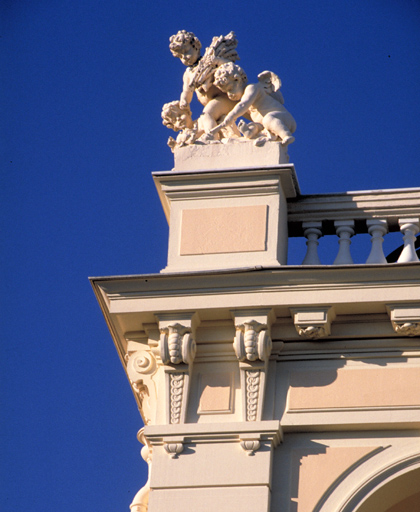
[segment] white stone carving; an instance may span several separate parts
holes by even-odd
[[[166,421],[171,424],[179,424],[185,422],[188,403],[190,376],[191,371],[196,352],[196,344],[194,340],[194,335],[196,327],[200,321],[198,315],[193,312],[174,314],[169,313],[163,314],[155,314],[158,319],[160,336],[159,341],[159,351],[162,362],[165,366],[166,391],[168,399],[166,406]]]
[[[404,247],[399,258],[398,259],[398,263],[413,262],[419,261],[414,244],[416,240],[416,235],[419,231],[419,218],[410,218],[408,219],[399,219],[400,230],[404,234],[403,238],[404,242]]]
[[[152,452],[152,448],[150,444],[147,440],[144,435],[144,428],[138,432],[137,438],[140,442],[145,445],[140,452],[142,457],[148,465],[148,479],[145,485],[138,491],[133,500],[130,506],[131,512],[147,512],[148,508],[149,497],[150,491],[150,476],[151,472]]]
[[[397,334],[411,337],[420,335],[420,303],[407,303],[405,304],[387,305],[387,310],[390,317],[393,329]]]
[[[163,120],[163,124],[168,127],[179,133],[176,139],[169,137],[168,144],[171,148],[172,152],[177,147],[182,147],[193,143],[205,132],[198,127],[198,121],[193,121],[189,105],[181,109],[179,101],[173,101],[168,103],[164,104],[161,115]]]
[[[196,352],[196,344],[190,332],[190,328],[175,322],[161,329],[160,344],[160,353],[163,364],[178,364],[182,363],[189,364],[193,362]]]
[[[213,84],[215,71],[219,65],[228,62],[233,62],[239,59],[236,49],[237,41],[234,33],[230,32],[227,36],[214,37],[211,44],[206,50],[204,56],[200,57],[201,44],[197,37],[191,32],[183,30],[170,37],[170,52],[176,57],[187,67],[183,77],[183,87],[179,102],[180,109],[189,108],[195,90],[199,102],[204,106],[203,112],[198,121],[198,126],[205,131],[210,131],[236,104],[231,100]]]
[[[355,224],[353,220],[346,220],[342,221],[335,221],[334,225],[336,229],[336,232],[339,237],[339,250],[337,255],[333,263],[334,265],[353,264],[353,260],[350,251],[350,245],[351,243],[350,238],[355,234],[354,225]]]
[[[376,219],[368,219],[366,223],[368,228],[368,232],[371,236],[371,242],[372,244],[371,251],[367,260],[366,263],[373,264],[386,264],[387,262],[384,254],[382,245],[384,240],[383,237],[388,231],[387,222],[386,220]]]
[[[247,128],[242,123],[241,128],[242,133],[247,133],[247,137],[254,138],[257,145],[273,139],[281,141],[282,145],[286,146],[295,140],[292,134],[296,129],[296,122],[290,113],[285,109],[283,96],[280,91],[281,81],[277,75],[270,71],[264,71],[258,75],[258,84],[247,84],[247,77],[242,68],[232,62],[229,62],[218,67],[214,74],[214,84],[232,100],[239,103],[230,111],[219,125],[209,131],[209,135],[214,136],[222,129],[233,124],[240,116],[249,115],[255,124]],[[263,135],[259,134],[264,130]]]
[[[184,390],[184,383],[185,373],[169,373],[170,385],[170,423],[175,424],[180,423]]]
[[[236,326],[236,334],[234,340],[234,350],[239,361],[254,361],[258,360],[267,361],[271,353],[272,345],[271,338],[268,333],[266,324],[262,324],[254,320],[250,320]]]
[[[247,85],[246,73],[234,63],[239,57],[236,48],[238,43],[235,34],[231,31],[227,36],[214,37],[202,58],[200,55],[201,43],[193,33],[182,29],[170,38],[169,51],[187,67],[183,77],[183,86],[179,101],[173,101],[165,104],[162,111],[163,125],[180,132],[176,139],[169,137],[168,144],[174,152],[175,148],[193,144],[207,144],[215,142],[246,142],[250,140],[258,147],[269,141],[280,141],[285,148],[294,141],[293,133],[296,129],[296,122],[283,105],[285,101],[280,91],[281,81],[277,75],[270,71],[264,71],[258,75],[258,83]],[[194,122],[191,116],[190,104],[195,90],[198,100],[204,107],[201,116]],[[244,115],[252,120],[250,124],[241,119],[236,127],[235,120]]]
[[[254,455],[254,454],[260,447],[260,441],[255,439],[256,440],[242,440],[241,439],[240,444],[242,448],[246,453],[248,455]]]
[[[173,442],[169,443],[165,443],[164,445],[165,451],[169,454],[171,458],[177,458],[178,455],[183,451],[184,447],[183,443],[179,442]]]
[[[307,239],[306,246],[307,244],[307,252],[303,261],[301,265],[319,265],[321,264],[318,253],[318,244],[319,246],[318,238],[322,236],[322,222],[304,222],[302,225],[304,231],[304,235]]]
[[[154,384],[152,378],[157,370],[157,363],[153,354],[147,350],[138,350],[126,355],[127,367],[127,373],[134,392],[138,399],[139,406],[142,417],[145,424],[150,424],[153,411],[155,404],[150,403],[150,395],[153,390],[153,403],[155,400],[155,393]]]
[[[297,330],[299,335],[300,336],[307,339],[318,339],[324,337],[328,335],[325,328],[322,326],[317,326],[313,326],[302,327]]]
[[[420,322],[415,323],[413,322],[408,322],[401,324],[397,323],[394,325],[394,329],[397,334],[400,334],[406,336],[419,336],[420,334]]]
[[[335,318],[335,312],[333,307],[305,307],[301,308],[291,308],[290,310],[292,314],[296,330],[300,336],[306,339],[314,340],[328,336],[331,334],[331,324]]]
[[[248,421],[256,421],[257,417],[259,394],[260,396],[261,370],[245,370],[246,380],[246,412],[247,410],[246,419]]]

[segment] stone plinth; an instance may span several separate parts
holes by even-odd
[[[289,163],[289,156],[287,151],[287,147],[282,146],[280,142],[267,142],[263,146],[259,147],[254,146],[252,141],[241,141],[243,142],[218,143],[203,145],[197,144],[176,148],[174,152],[174,161],[175,159],[174,171],[219,169],[249,167],[274,166]]]
[[[254,267],[277,267],[287,263],[287,198],[298,195],[298,186],[293,165],[285,164],[270,167],[247,168],[170,172],[158,172],[153,175],[170,228],[168,255],[168,265],[162,272],[177,272]]]

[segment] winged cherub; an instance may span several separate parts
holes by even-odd
[[[283,106],[284,100],[280,90],[281,82],[278,76],[272,72],[266,71],[258,75],[258,84],[247,84],[247,77],[244,71],[238,65],[231,63],[225,63],[216,70],[214,76],[214,85],[227,94],[228,98],[238,102],[226,116],[222,122],[208,132],[212,136],[216,135],[222,129],[234,123],[236,119],[248,113],[254,123],[260,123],[266,131],[280,139],[282,145],[286,146],[296,140],[292,135],[296,129],[296,123],[293,117]]]

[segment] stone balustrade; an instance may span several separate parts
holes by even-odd
[[[420,230],[420,187],[419,188],[401,189],[349,192],[336,194],[302,195],[288,200],[288,221],[289,237],[306,237],[307,253],[302,259],[302,265],[318,265],[326,264],[319,259],[318,248],[322,237],[333,234],[337,239],[337,253],[332,265],[350,265],[354,263],[351,252],[351,240],[355,235],[368,233],[371,237],[371,249],[367,260],[359,263],[376,264],[387,264],[383,248],[384,235],[394,232],[401,232],[401,244],[396,243],[395,248],[403,244],[403,248],[397,259],[397,263],[415,262],[419,261],[415,246],[416,236]]]

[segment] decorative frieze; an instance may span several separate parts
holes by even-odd
[[[261,370],[244,370],[246,383],[246,421],[256,421],[257,417],[258,407],[258,403],[260,396]]]
[[[321,338],[329,336],[331,333],[331,324],[335,317],[335,312],[333,307],[327,307],[315,307],[291,308],[290,310],[292,315],[296,330],[300,337],[311,340],[315,340]]]
[[[169,373],[170,387],[170,423],[176,424],[180,422],[183,398],[185,374],[183,373]]]
[[[410,336],[408,337],[420,336],[420,303],[407,303],[400,305],[387,305],[387,309],[394,331],[401,336]]]

